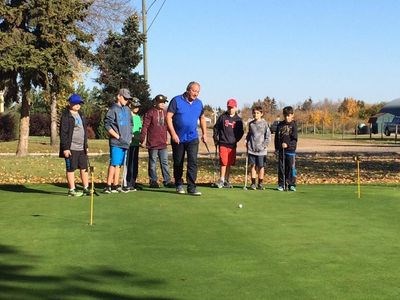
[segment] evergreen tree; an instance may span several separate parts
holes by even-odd
[[[56,99],[58,93],[67,86],[73,73],[72,58],[82,59],[89,57],[88,43],[91,37],[80,30],[77,26],[77,21],[82,21],[91,2],[80,0],[61,1],[53,0],[9,0],[0,5],[0,55],[2,59],[0,63],[0,78],[2,78],[2,84],[8,87],[8,98],[17,98],[17,94],[21,93],[21,109],[20,132],[17,154],[21,156],[28,154],[30,99],[29,100],[30,90],[34,87],[39,87],[45,92],[46,98],[51,104],[53,125],[56,123]],[[16,82],[18,88],[13,88]],[[56,128],[52,128],[53,133]]]
[[[149,100],[149,88],[148,83],[144,80],[144,76],[134,71],[142,59],[140,48],[146,36],[139,31],[139,20],[137,15],[133,13],[125,22],[121,33],[109,32],[108,36],[104,43],[97,50],[97,62],[100,74],[96,81],[101,84],[102,90],[100,97],[106,103],[110,104],[114,101],[119,89],[122,88],[128,88],[133,96],[139,98],[145,111],[152,104]]]

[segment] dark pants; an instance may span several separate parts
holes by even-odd
[[[278,185],[282,187],[290,186],[296,186],[296,177],[295,158],[295,154],[291,153],[285,153],[285,157],[283,159],[283,152],[279,150],[278,174]],[[285,186],[284,182],[285,180],[286,181],[286,186]],[[284,173],[285,175],[285,179],[284,181]]]
[[[127,153],[126,162],[126,186],[133,187],[135,186],[137,177],[138,175],[138,164],[139,146],[133,146],[131,145]]]
[[[183,178],[182,180],[183,172],[183,167],[184,163],[185,151],[187,155],[187,173],[186,171],[187,188],[188,192],[192,192],[196,189],[197,169],[197,159],[199,143],[198,139],[192,141],[184,143],[177,144],[172,141],[173,161],[173,168],[175,181],[175,185],[178,186],[183,185]]]

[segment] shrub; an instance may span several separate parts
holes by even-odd
[[[32,113],[30,117],[30,135],[33,136],[50,136],[51,119],[49,114],[41,113]]]
[[[16,140],[18,135],[18,129],[19,123],[17,114],[12,112],[7,112],[9,113],[4,113],[0,114],[0,141],[7,141]]]

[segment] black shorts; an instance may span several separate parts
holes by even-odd
[[[250,165],[255,165],[257,167],[262,168],[266,166],[266,155],[258,155],[248,154],[248,161]]]
[[[71,150],[71,155],[70,157],[65,159],[66,165],[66,171],[69,172],[73,172],[77,169],[87,169],[88,167],[88,159],[87,155],[84,150],[80,151],[77,151]]]

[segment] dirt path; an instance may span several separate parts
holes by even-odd
[[[385,144],[381,143],[366,142],[361,140],[336,140],[302,137],[300,134],[298,143],[297,152],[299,155],[309,153],[325,153],[330,154],[341,153],[343,154],[348,153],[349,155],[358,153],[376,155],[400,155],[400,144],[388,143]],[[245,151],[244,137],[238,144],[238,153]],[[274,135],[272,135],[270,145],[269,143],[268,152],[270,153],[274,152]],[[212,133],[208,134],[210,151],[214,151],[214,147],[212,139]],[[200,152],[207,152],[202,142],[200,148]]]

